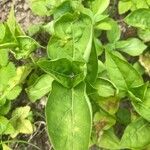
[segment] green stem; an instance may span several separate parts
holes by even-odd
[[[2,144],[12,143],[16,142],[17,143],[23,143],[31,146],[37,149],[38,150],[42,150],[40,148],[33,144],[22,140],[11,140],[7,141],[3,141]]]

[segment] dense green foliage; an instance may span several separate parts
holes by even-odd
[[[13,7],[6,22],[0,24],[0,134],[15,138],[19,133],[30,134],[34,132],[33,117],[29,106],[19,107],[12,109],[12,102],[20,95],[21,91],[26,93],[29,100],[33,103],[42,98],[43,96],[48,95],[45,114],[50,142],[55,150],[88,150],[91,146],[95,145],[100,148],[114,150],[119,149],[146,150],[150,150],[150,86],[148,80],[144,77],[150,75],[150,56],[148,51],[150,43],[150,0],[120,0],[118,6],[119,14],[124,14],[124,19],[122,22],[136,30],[138,34],[125,38],[122,36],[123,32],[118,21],[112,18],[109,12],[110,0],[89,0],[85,1],[79,0],[30,0],[30,5],[31,9],[36,15],[53,17],[50,22],[42,25],[34,25],[28,31],[29,35],[25,34],[15,19]],[[32,36],[44,31],[51,36],[46,46]],[[47,51],[46,55],[40,56],[35,55],[38,48],[43,51]],[[1,138],[1,145],[4,150],[10,149]]]

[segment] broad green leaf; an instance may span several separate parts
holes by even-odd
[[[15,130],[16,131],[12,134],[11,135],[12,138],[16,137],[19,133],[30,134],[33,132],[33,127],[32,123],[28,120],[28,117],[30,113],[30,107],[28,106],[24,106],[26,107],[20,107],[15,109],[12,113],[12,117],[10,121]]]
[[[103,1],[99,0],[93,0],[91,3],[91,8],[94,14],[97,15],[102,14],[106,9],[109,5],[110,1],[111,0],[101,0]]]
[[[111,25],[107,22],[102,21],[102,23],[101,21],[98,25],[97,24],[95,28],[99,30],[111,30]]]
[[[141,97],[141,102],[133,101],[132,100],[132,104],[134,108],[142,117],[150,122],[150,89],[149,87],[145,93],[144,97],[142,99]],[[139,94],[137,93],[139,92],[135,93],[135,95]]]
[[[69,88],[72,87],[76,86],[78,84],[82,81],[84,80],[86,74],[85,69],[85,64],[81,62],[74,61],[72,62],[67,59],[63,58],[65,59],[51,60],[42,60],[38,62],[38,66],[44,71],[52,76],[53,78],[64,86]]]
[[[103,78],[97,78],[95,84],[93,85],[96,90],[97,88],[97,92],[99,96],[104,97],[115,96],[118,91],[117,90],[117,89],[113,83],[107,79]]]
[[[0,116],[0,135],[9,134],[10,134],[14,132],[14,128],[13,127],[7,118],[6,118],[2,116]]]
[[[54,27],[55,34],[50,40],[48,44],[48,55],[50,59],[55,59],[66,58],[70,60],[83,61],[83,57],[87,62],[88,60],[90,55],[91,49],[92,39],[93,33],[92,22],[89,16],[82,14],[82,13],[78,16],[74,16],[71,14],[67,13],[61,17],[55,22]]]
[[[129,124],[125,130],[122,138],[121,139],[121,145],[123,148],[127,148],[132,149],[141,148],[141,149],[150,143],[150,123],[141,118]]]
[[[86,78],[89,83],[93,84],[95,81],[97,77],[98,73],[98,58],[96,50],[94,43],[93,44],[90,55],[87,65],[87,74]]]
[[[85,92],[85,84],[83,83],[79,84],[76,88],[68,89],[56,82],[53,82],[52,91],[50,95],[49,96],[48,101],[46,107],[46,117],[48,129],[48,131],[50,138],[55,150],[62,150],[62,146],[64,150],[86,150],[88,149],[91,130],[91,110],[88,97],[87,96]]]
[[[49,92],[50,92],[52,87],[52,83],[54,79],[49,75],[47,74],[45,74],[41,76],[35,81],[35,83],[26,89],[26,91],[30,100],[32,101],[30,102],[34,102],[39,99],[45,95]]]
[[[128,15],[125,19],[125,22],[129,25],[139,28],[144,29],[149,29],[150,27],[149,17],[150,15],[150,9],[146,9],[142,8],[144,9],[139,9],[134,11]]]
[[[15,86],[15,87],[10,90],[12,91],[9,91],[7,95],[6,94],[6,98],[9,100],[13,100],[16,99],[19,95],[22,89],[22,87],[18,85],[19,86]]]
[[[128,91],[128,89],[138,86],[142,85],[143,84],[143,80],[139,73],[131,66],[128,62],[121,59],[117,56],[109,52],[106,52],[106,67],[110,78],[112,82],[116,85],[119,90],[123,92],[124,90],[124,92]]]
[[[115,21],[112,19],[110,19],[109,22],[111,25],[111,30],[108,30],[107,33],[107,37],[110,43],[111,42],[112,43],[118,41],[120,39],[121,33],[120,28],[116,21]]]
[[[8,50],[4,49],[0,49],[0,65],[2,66],[6,66],[8,62]]]
[[[4,39],[5,35],[5,29],[6,31],[4,24],[2,23],[0,23],[0,42]]]
[[[130,10],[131,6],[132,6],[132,4],[131,0],[127,0],[127,1],[120,0],[119,3],[118,8],[119,14],[122,14]]]
[[[139,37],[145,42],[149,42],[150,40],[150,29],[148,29],[142,30],[144,29],[139,29],[138,32],[137,32]]]
[[[143,52],[147,47],[142,41],[136,38],[130,38],[124,41],[120,41],[116,42],[116,48],[123,52],[124,52],[132,56],[137,56],[143,53]]]
[[[121,149],[120,144],[119,138],[116,136],[113,130],[114,129],[110,129],[105,131],[104,131],[98,141],[97,144],[99,147],[113,150],[120,149]]]

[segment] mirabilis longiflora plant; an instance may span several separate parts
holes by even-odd
[[[117,22],[108,16],[107,8],[109,7],[110,1],[108,0],[101,1],[97,0],[90,1],[71,1],[65,0],[58,3],[55,1],[46,1],[48,3],[31,1],[31,8],[35,14],[40,3],[44,10],[45,11],[38,11],[38,15],[44,15],[53,16],[54,19],[43,28],[51,35],[47,48],[48,59],[38,61],[38,66],[46,73],[50,75],[53,79],[51,90],[46,107],[46,117],[49,136],[55,150],[61,150],[63,148],[70,150],[87,150],[91,146],[96,144],[99,147],[109,149],[123,149],[127,148],[132,149],[142,149],[147,147],[150,143],[150,130],[149,84],[148,82],[144,83],[142,76],[143,71],[141,71],[139,67],[128,62],[124,55],[126,53],[131,56],[140,56],[147,47],[144,40],[137,37],[131,37],[127,39],[121,39],[121,31]],[[139,30],[146,30],[150,29],[150,25],[147,18],[150,12],[149,8],[136,9],[123,20],[128,24],[135,27]],[[99,39],[104,31],[108,40],[108,43],[102,44]],[[117,125],[119,127],[122,133],[118,133]],[[129,107],[122,107],[122,103],[124,103]],[[32,91],[30,88],[29,92],[32,96]],[[34,88],[37,84],[31,87]],[[147,138],[142,138],[142,135]],[[104,57],[106,59],[100,59]]]
[[[30,75],[30,80],[29,85],[26,91],[30,100],[34,102],[47,94],[49,95],[47,101],[45,115],[46,115],[47,129],[51,143],[56,150],[87,150],[93,145],[106,149],[149,149],[150,139],[150,106],[149,83],[144,81],[142,77],[145,69],[136,62],[128,63],[128,56],[136,57],[142,54],[148,47],[148,35],[144,35],[143,39],[140,33],[138,37],[132,37],[125,39],[121,39],[121,31],[117,21],[109,17],[108,12],[110,1],[106,0],[101,1],[97,0],[87,1],[66,0],[56,1],[57,0],[36,1],[30,0],[30,5],[33,12],[41,16],[52,16],[53,20],[45,25],[38,25],[29,29],[29,34],[32,35],[43,30],[49,33],[51,36],[47,46],[47,56],[37,61],[38,58],[34,58],[33,72]],[[17,31],[14,36],[18,36],[15,43],[8,45],[3,42],[8,48],[12,47],[11,51],[17,59],[27,59],[31,57],[35,50],[39,47],[43,47],[30,37],[25,35],[18,35]],[[136,27],[138,31],[146,31],[150,30],[150,25],[148,19],[150,12],[149,8],[136,9],[123,20],[131,26]],[[107,39],[103,44],[100,40],[105,33]],[[38,66],[42,71],[36,71]],[[17,46],[18,43],[22,45]]]

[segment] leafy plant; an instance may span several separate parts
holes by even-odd
[[[54,149],[58,150],[65,149],[80,149],[88,149],[89,146],[95,144],[100,147],[107,149],[142,149],[150,144],[149,131],[149,108],[148,104],[149,98],[149,83],[145,83],[141,75],[128,61],[124,56],[125,53],[131,56],[139,56],[149,47],[141,40],[136,37],[125,39],[121,39],[121,31],[119,26],[116,21],[110,18],[106,10],[110,2],[111,1],[106,0],[102,2],[96,0],[84,2],[71,1],[67,0],[56,4],[54,3],[53,8],[56,8],[55,11],[50,11],[54,19],[49,24],[48,22],[46,30],[51,36],[47,48],[47,52],[48,58],[37,61],[37,64],[43,71],[51,76],[54,80],[52,83],[50,80],[51,88],[46,107],[46,117],[49,136]],[[148,20],[149,9],[138,9],[134,11],[125,18],[125,22],[135,27],[142,29],[149,29]],[[121,14],[131,9],[129,5],[132,1],[119,1],[119,8]],[[109,43],[102,44],[99,39],[106,29],[107,38]],[[120,107],[123,102],[125,98],[131,106],[127,109]],[[121,126],[125,129],[121,135],[117,131],[115,128],[117,125]],[[127,122],[123,117],[125,116],[129,118]],[[142,134],[145,138],[140,139]],[[30,93],[34,92],[34,87]],[[149,7],[147,2],[145,6]],[[127,9],[125,11],[123,7]]]
[[[138,30],[138,36],[123,39],[120,26],[116,20],[109,17],[109,9],[110,0],[104,0],[103,1],[95,0],[80,1],[74,0],[49,0],[41,1],[30,0],[30,6],[34,14],[42,16],[48,16],[52,17],[51,21],[46,24],[35,26],[29,29],[29,34],[34,35],[38,32],[42,31],[47,32],[50,36],[46,49],[47,54],[40,58],[35,55],[37,49],[45,50],[44,46],[31,37],[25,34],[14,18],[14,13],[12,9],[8,18],[7,22],[0,24],[0,83],[0,92],[2,93],[0,97],[0,133],[9,135],[14,139],[19,133],[30,134],[34,131],[34,127],[30,118],[31,114],[29,106],[19,107],[12,111],[10,105],[12,100],[16,99],[22,90],[22,86],[25,82],[25,90],[28,97],[31,102],[35,102],[43,97],[48,95],[45,112],[45,116],[47,124],[47,130],[51,144],[55,150],[88,150],[92,145],[105,149],[150,149],[150,139],[150,87],[149,82],[143,77],[150,71],[148,50],[149,46],[149,32],[150,27],[149,20],[149,1],[138,1],[143,4],[140,8],[136,1],[126,0],[121,0],[118,5],[120,14],[124,13],[131,9],[133,11],[125,17],[124,22]],[[9,60],[9,53],[11,53],[16,61],[24,61],[26,65],[20,66],[15,66],[13,62]],[[6,144],[2,143],[3,149],[8,149]],[[7,119],[8,112],[12,114],[11,118]]]
[[[121,14],[125,13],[130,10],[133,11],[143,8],[149,8],[150,6],[150,1],[148,0],[137,0],[139,1],[133,0],[119,0],[119,7],[118,5],[119,14]]]

